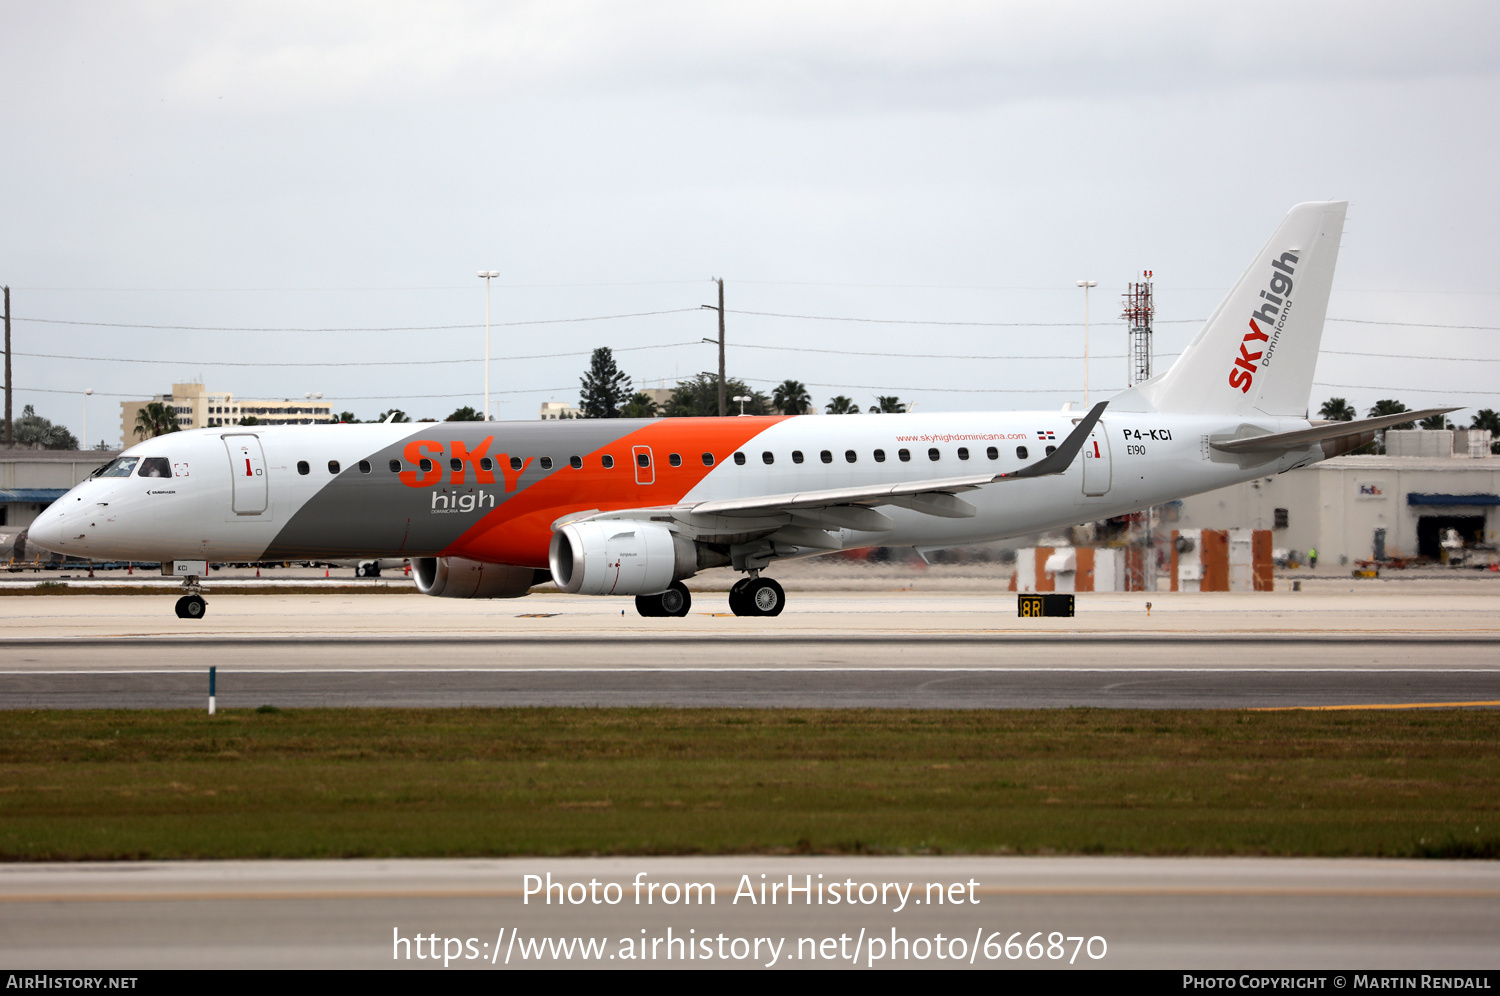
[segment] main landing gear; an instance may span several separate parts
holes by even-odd
[[[785,605],[785,594],[783,588],[774,579],[755,576],[740,579],[731,589],[729,595],[729,606],[736,616],[775,616],[780,614]]]
[[[681,581],[675,581],[667,590],[657,594],[637,596],[635,600],[638,612],[642,617],[682,617],[688,614],[691,606],[691,595]]]
[[[177,617],[187,619],[202,619],[206,612],[206,600],[200,595],[203,589],[196,576],[190,576],[185,579],[183,586],[187,593],[177,601],[175,609]]]

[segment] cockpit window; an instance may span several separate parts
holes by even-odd
[[[169,478],[173,475],[168,458],[160,457],[148,457],[142,459],[139,471],[139,476],[149,478]]]
[[[95,473],[97,477],[129,477],[139,461],[139,457],[118,457]]]

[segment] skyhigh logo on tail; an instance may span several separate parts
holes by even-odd
[[[1252,385],[1258,361],[1260,366],[1268,365],[1290,309],[1289,295],[1293,287],[1294,264],[1298,263],[1298,255],[1292,251],[1282,252],[1279,259],[1272,261],[1273,272],[1268,289],[1260,292],[1263,302],[1258,311],[1254,312],[1249,321],[1250,332],[1243,337],[1239,352],[1229,373],[1229,385],[1247,394]],[[1250,351],[1252,344],[1259,347],[1254,353]],[[1271,332],[1263,331],[1257,320]]]

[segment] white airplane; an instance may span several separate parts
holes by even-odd
[[[1452,409],[1434,409],[1354,422],[1310,422],[1308,401],[1347,204],[1329,201],[1295,206],[1215,313],[1169,370],[1082,413],[1053,411],[476,423],[466,422],[215,428],[161,435],[132,447],[51,506],[29,529],[31,543],[78,558],[162,562],[164,572],[186,578],[177,614],[194,619],[206,611],[198,583],[210,561],[410,558],[419,590],[438,597],[513,598],[549,579],[571,594],[634,596],[642,616],[685,616],[692,601],[682,581],[709,567],[729,566],[744,574],[728,596],[736,615],[778,615],[786,604],[784,590],[764,572],[779,560],[876,545],[933,549],[1005,538],[1095,520],[1316,462],[1366,443],[1377,429]]]

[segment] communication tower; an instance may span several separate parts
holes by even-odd
[[[1152,374],[1152,326],[1154,311],[1152,284],[1153,271],[1143,271],[1143,281],[1128,284],[1128,290],[1123,297],[1124,309],[1121,317],[1126,320],[1128,337],[1127,358],[1127,386],[1134,386],[1150,378]]]

